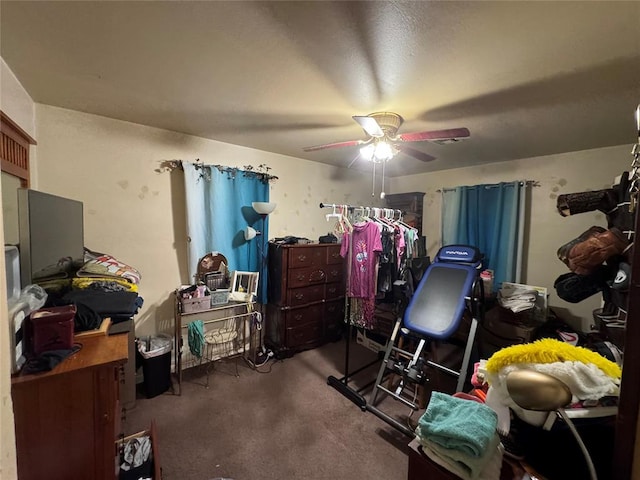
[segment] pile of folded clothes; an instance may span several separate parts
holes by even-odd
[[[131,319],[143,305],[143,300],[138,293],[138,285],[141,279],[141,275],[139,271],[109,255],[92,252],[86,249],[85,254],[86,261],[71,281],[71,289],[65,293],[57,300],[58,304],[74,304],[79,309],[75,320],[76,332],[98,328],[104,318],[110,318],[112,324]]]
[[[465,480],[499,479],[503,453],[498,434],[496,433],[497,419],[496,413],[492,409],[480,402],[464,398],[460,398],[439,392],[432,392],[430,400],[425,412],[420,418],[415,432],[423,451],[431,460]]]
[[[527,286],[510,284],[511,285],[503,285],[499,291],[497,298],[499,305],[516,313],[534,308],[539,293],[535,289],[525,288]]]

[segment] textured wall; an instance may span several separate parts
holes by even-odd
[[[75,199],[84,202],[85,244],[90,249],[108,253],[140,270],[143,276],[140,291],[145,303],[136,321],[137,333],[142,335],[171,328],[173,315],[172,291],[182,283],[187,282],[184,185],[181,171],[157,172],[163,161],[177,159],[240,167],[267,164],[278,178],[271,186],[271,200],[279,205],[270,218],[269,238],[287,235],[297,235],[315,240],[333,226],[325,220],[326,210],[319,210],[319,202],[371,204],[370,178],[348,170],[126,122],[39,104],[36,109],[37,119],[39,160],[37,174],[38,190]]]
[[[616,177],[629,168],[631,160],[629,145],[497,163],[483,166],[442,171],[393,179],[391,185],[394,193],[416,191],[426,192],[424,203],[425,210],[423,227],[427,238],[428,251],[434,255],[441,243],[441,194],[437,190],[456,186],[519,180],[533,180],[538,182],[538,186],[531,187],[529,217],[525,247],[524,282],[534,285],[548,287],[550,295],[550,304],[576,328],[588,329],[592,321],[592,310],[599,306],[600,296],[595,295],[577,304],[567,303],[556,296],[553,284],[556,278],[570,270],[557,258],[556,251],[560,246],[576,237],[592,225],[606,226],[606,216],[599,212],[590,212],[562,218],[556,209],[557,198],[559,194],[600,189],[610,187]]]

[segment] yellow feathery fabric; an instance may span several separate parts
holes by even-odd
[[[138,293],[138,288],[137,284],[132,283],[124,278],[106,277],[85,277],[81,278],[72,278],[72,287],[75,289],[85,289],[89,288],[93,284],[116,283],[121,286],[127,291]]]
[[[486,371],[493,373],[497,373],[505,366],[517,363],[548,363],[570,361],[575,361],[594,364],[610,377],[621,378],[621,369],[618,365],[599,354],[586,348],[574,346],[558,340],[547,338],[525,344],[515,345],[501,349],[490,357],[486,364]]]

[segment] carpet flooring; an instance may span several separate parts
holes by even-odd
[[[207,378],[206,367],[196,367],[184,372],[181,396],[169,391],[150,400],[139,395],[134,407],[128,410],[123,425],[125,433],[129,434],[148,428],[153,419],[156,423],[158,435],[157,443],[164,480],[209,480],[219,478],[238,480],[406,480],[408,467],[407,448],[410,439],[371,413],[363,411],[326,382],[328,375],[342,377],[344,372],[345,340],[300,353],[284,360],[273,361],[259,368],[263,373],[253,370],[241,358],[237,363],[239,376],[235,376],[236,363],[232,360],[215,362]],[[376,355],[351,341],[350,372],[376,359]],[[410,409],[387,396],[378,407],[406,423]],[[356,389],[375,379],[379,363],[355,376],[349,385]],[[413,413],[412,420],[417,420],[422,411]],[[364,391],[365,398],[370,399],[370,391]]]

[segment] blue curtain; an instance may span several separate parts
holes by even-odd
[[[252,208],[252,201],[269,202],[269,189],[268,180],[261,174],[232,168],[183,162],[186,196],[189,274],[192,282],[197,270],[197,262],[206,254],[214,251],[219,252],[227,258],[229,270],[259,272],[258,296],[257,301],[262,304],[267,303],[267,269],[266,258],[268,243],[268,217],[263,220]],[[248,242],[244,237],[244,230],[248,225],[263,233]]]
[[[526,194],[526,182],[517,181],[486,185],[464,186],[443,190],[442,245],[461,244],[477,246],[485,256],[485,267],[494,271],[494,290],[497,290],[503,281],[522,283],[522,253]]]

